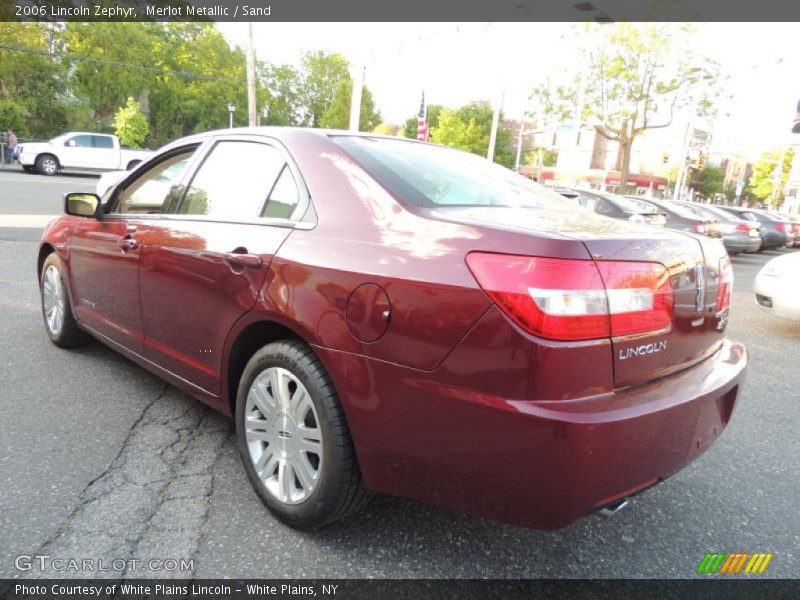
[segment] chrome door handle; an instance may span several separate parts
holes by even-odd
[[[128,235],[118,240],[117,244],[121,249],[124,254],[130,251],[135,250],[139,248],[140,243],[137,239],[132,238]]]
[[[254,268],[260,267],[262,264],[261,256],[254,254],[244,253],[228,252],[223,254],[223,259],[227,262],[232,265],[243,267]]]

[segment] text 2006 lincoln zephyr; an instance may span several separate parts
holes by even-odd
[[[317,527],[345,517],[363,505],[372,491],[400,495],[533,528],[559,528],[596,509],[617,509],[625,499],[671,476],[707,449],[729,423],[748,361],[744,346],[724,338],[733,281],[730,261],[719,241],[580,213],[543,187],[474,155],[429,144],[364,134],[302,129],[259,128],[221,131],[191,136],[166,146],[99,197],[91,194],[67,194],[66,213],[44,231],[38,261],[45,329],[54,343],[66,349],[94,337],[185,391],[234,418],[244,467],[258,495],[277,517],[296,528]]]

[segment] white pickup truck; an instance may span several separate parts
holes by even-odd
[[[150,156],[152,152],[124,149],[120,147],[119,139],[115,135],[83,132],[69,132],[46,142],[20,143],[17,152],[19,161],[26,172],[37,172],[44,175],[53,175],[63,170],[88,171],[113,171],[130,169]]]

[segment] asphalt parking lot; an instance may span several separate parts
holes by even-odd
[[[755,306],[751,291],[754,277],[765,261],[788,250],[734,258],[735,282],[728,336],[747,344],[750,355],[748,379],[729,428],[705,455],[665,483],[635,498],[630,507],[612,519],[592,515],[558,532],[538,532],[488,521],[394,497],[377,496],[366,509],[349,520],[314,533],[297,533],[273,519],[250,488],[236,452],[230,422],[97,342],[75,351],[63,351],[50,344],[42,328],[35,264],[38,236],[46,216],[60,214],[63,192],[93,190],[95,179],[76,177],[47,178],[0,169],[0,489],[0,578],[71,575],[37,568],[25,573],[14,568],[16,556],[38,554],[67,558],[190,559],[194,563],[184,571],[126,573],[130,576],[264,577],[413,577],[602,577],[690,578],[706,552],[774,552],[767,574],[772,577],[795,577],[800,569],[798,442],[800,438],[800,324],[775,319]],[[118,576],[113,570],[94,575]]]

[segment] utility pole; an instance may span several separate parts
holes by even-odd
[[[494,159],[497,131],[498,130],[500,113],[502,109],[502,105],[504,101],[504,91],[502,91],[499,101],[496,103],[492,121],[488,151],[487,152],[487,160],[493,161]]]
[[[364,65],[359,65],[354,73],[353,90],[351,100],[351,104],[349,128],[350,131],[359,131],[361,106],[361,101],[362,97],[366,66]]]
[[[251,21],[249,24],[249,42],[246,57],[247,87],[248,111],[248,123],[250,127],[255,127],[257,123],[256,94],[255,67],[255,52],[253,38],[253,25]]]
[[[686,162],[689,150],[690,138],[689,134],[691,123],[691,119],[688,119],[687,124],[683,148],[680,157],[680,169],[673,193],[673,201],[679,200],[681,188],[683,187],[687,169]]]

